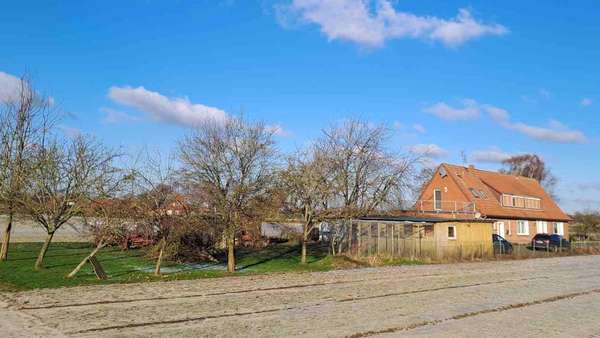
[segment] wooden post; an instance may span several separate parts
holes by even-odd
[[[357,232],[358,230],[357,237],[357,243],[358,241],[357,248],[357,256],[361,257],[361,246],[362,242],[361,238],[362,232],[362,222],[358,222],[357,227]]]
[[[371,242],[372,238],[371,235],[371,231],[373,227],[373,224],[369,223],[369,232],[368,230],[367,235],[370,237],[367,240],[367,255],[371,256]]]
[[[376,251],[378,256],[380,253],[380,242],[381,224],[379,223],[377,223],[377,249]]]
[[[160,276],[161,274],[161,266],[162,262],[163,252],[165,248],[166,242],[165,238],[162,238],[160,246],[160,250],[158,258],[156,263],[155,270],[155,276]]]
[[[80,270],[90,258],[95,256],[99,250],[103,248],[105,246],[101,241],[97,246],[89,255],[84,258],[72,272],[67,275],[67,278],[73,278]]]
[[[394,256],[395,250],[394,251],[395,247],[394,240],[395,239],[394,234],[394,229],[396,225],[394,224],[392,224],[391,235],[391,255]]]

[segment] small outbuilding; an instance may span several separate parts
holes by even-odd
[[[468,219],[425,217],[405,215],[401,216],[375,216],[361,217],[352,221],[352,225],[347,237],[347,249],[353,254],[362,256],[377,255],[387,255],[403,257],[460,258],[469,257],[483,257],[493,254],[493,244],[492,240],[493,226],[493,220],[477,219],[472,218]]]

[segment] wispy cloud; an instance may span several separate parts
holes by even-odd
[[[474,100],[470,99],[465,99],[461,102],[463,107],[453,107],[448,104],[444,102],[440,102],[433,105],[425,108],[424,111],[445,120],[468,120],[478,118],[480,114],[480,107],[478,103]]]
[[[593,103],[592,99],[588,98],[584,98],[580,101],[580,105],[584,107],[587,107],[592,105]]]
[[[411,130],[417,133],[422,134],[426,133],[426,128],[422,125],[418,123],[415,123],[409,126],[397,121],[393,123],[393,128],[396,130],[405,132],[409,130]]]
[[[319,25],[322,32],[330,40],[343,40],[352,42],[364,47],[372,48],[384,46],[386,40],[407,38],[420,39],[440,42],[447,47],[457,47],[473,39],[488,35],[505,35],[509,30],[500,24],[484,23],[474,18],[470,11],[466,9],[460,9],[454,18],[445,19],[432,16],[420,16],[407,12],[398,11],[394,7],[391,0],[292,0],[291,4],[277,6],[278,21],[286,28],[292,21]]]
[[[421,134],[426,133],[426,128],[420,124],[413,124],[412,127],[414,130]]]
[[[497,147],[493,147],[483,150],[477,150],[472,152],[470,157],[473,161],[483,163],[500,163],[507,159],[511,157],[512,155],[503,151]]]
[[[592,181],[590,182],[581,182],[577,184],[577,188],[580,190],[585,190],[596,191],[600,192],[600,181]]]
[[[548,100],[552,97],[552,93],[548,90],[544,88],[539,88],[535,93],[527,95],[522,95],[521,98],[524,102],[535,104],[540,103],[538,102]]]
[[[283,128],[284,127],[279,124],[276,124],[272,125],[267,125],[266,128],[270,131],[276,136],[282,137],[284,138],[291,137],[292,135],[292,133]]]
[[[121,111],[109,108],[104,107],[99,110],[105,114],[102,123],[107,124],[113,124],[128,123],[141,121],[141,118],[137,116],[131,115]]]
[[[59,126],[59,128],[63,133],[63,134],[69,138],[75,138],[81,135],[82,133],[82,131],[80,129],[63,125]]]
[[[408,147],[409,152],[429,158],[440,158],[445,156],[449,153],[446,150],[435,144],[417,144],[412,146]]]
[[[130,107],[147,114],[156,121],[171,123],[187,127],[194,126],[207,121],[223,121],[227,119],[227,115],[223,110],[196,103],[192,103],[187,97],[178,98],[168,97],[156,92],[148,90],[143,87],[131,88],[133,87],[118,87],[114,86],[109,89],[108,97],[114,102],[125,106]]]
[[[563,143],[583,143],[587,141],[587,138],[583,132],[571,129],[558,121],[554,120],[550,120],[547,126],[536,126],[530,125],[520,122],[513,122],[508,111],[491,105],[482,105],[482,109],[486,111],[494,121],[500,124],[504,128],[516,131],[529,137],[539,140]]]

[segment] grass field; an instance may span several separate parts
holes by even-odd
[[[68,286],[166,280],[205,278],[228,276],[223,263],[181,264],[165,261],[162,268],[163,276],[159,277],[153,275],[154,262],[148,258],[145,251],[140,249],[125,251],[112,247],[102,249],[97,256],[110,279],[102,281],[96,278],[89,264],[84,267],[75,278],[66,280],[65,276],[93,249],[88,243],[56,243],[51,245],[45,260],[45,268],[37,272],[33,270],[33,265],[42,243],[15,243],[10,248],[8,262],[0,262],[0,290],[23,290],[39,288],[52,288]],[[299,264],[299,246],[285,243],[271,246],[261,250],[240,248],[237,253],[237,274],[249,274],[283,272],[322,271],[340,268],[354,267],[361,264],[342,257],[333,257],[327,254],[327,248],[314,245],[309,247],[308,265]]]

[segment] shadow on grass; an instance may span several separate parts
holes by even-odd
[[[294,245],[284,244],[282,245],[276,245],[262,249],[251,249],[242,251],[237,257],[242,264],[238,267],[238,271],[246,270],[263,265],[268,265],[268,263],[280,261],[287,264],[292,265],[300,264],[301,245]],[[327,247],[325,246],[314,244],[309,244],[307,250],[307,264],[318,262],[327,256]],[[244,264],[244,260],[256,260],[249,262]]]

